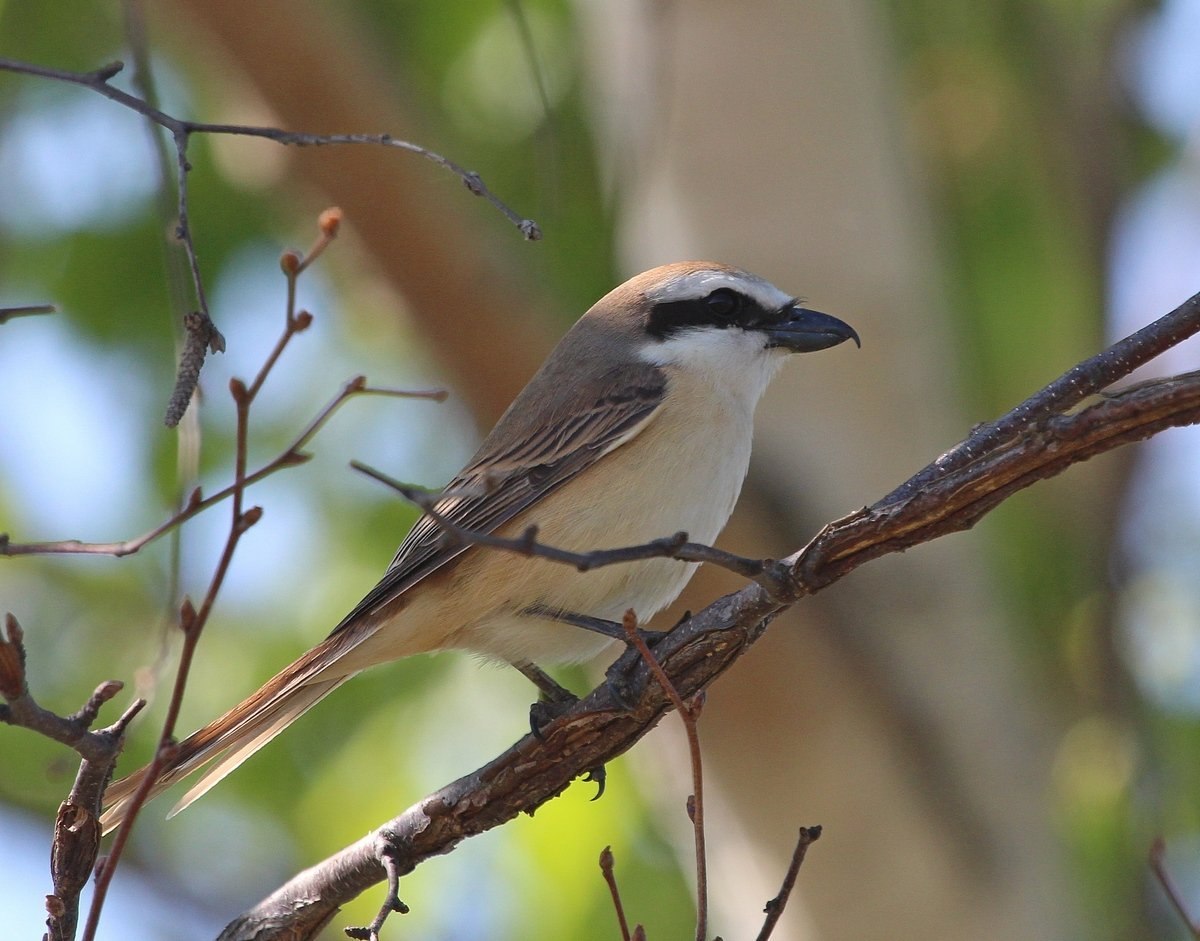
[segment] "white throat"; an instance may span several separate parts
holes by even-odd
[[[667,368],[691,385],[709,385],[717,399],[736,406],[749,419],[759,400],[788,355],[784,350],[766,348],[767,336],[759,331],[731,327],[726,329],[702,328],[683,331],[664,340],[646,340],[638,350],[638,355],[644,361],[656,366]]]

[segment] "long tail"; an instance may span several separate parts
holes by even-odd
[[[181,741],[168,765],[163,769],[149,792],[151,798],[206,764],[216,761],[184,796],[172,811],[173,815],[191,804],[318,702],[357,672],[337,673],[333,668],[337,658],[331,654],[344,638],[334,635],[307,653],[264,684],[258,691],[214,721]],[[109,785],[105,797],[106,808],[100,819],[104,834],[119,826],[125,817],[130,802],[148,768],[143,768]]]

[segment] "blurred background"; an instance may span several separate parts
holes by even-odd
[[[321,208],[344,208],[344,236],[300,284],[316,325],[289,348],[253,411],[251,465],[277,455],[346,378],[364,372],[377,385],[449,388],[448,403],[363,399],[348,403],[312,445],[315,459],[251,490],[265,517],[244,539],[195,661],[180,733],[211,719],[324,635],[379,577],[414,514],[387,490],[347,468],[352,457],[429,487],[448,479],[572,319],[623,278],[660,262],[703,256],[744,266],[856,325],[865,343],[792,364],[761,408],[751,480],[723,545],[748,554],[782,554],[802,546],[822,523],[874,501],[949,446],[1113,339],[1165,313],[1200,287],[1200,0],[998,0],[991,2],[529,0],[461,2],[166,0],[153,4],[61,0],[54,4],[0,2],[0,56],[81,71],[123,58],[122,88],[140,72],[166,111],[179,116],[317,132],[388,132],[430,147],[479,172],[497,194],[546,233],[533,244],[452,176],[412,155],[369,147],[298,149],[220,136],[192,139],[191,218],[211,306],[229,351],[211,358],[182,434],[162,427],[182,312],[195,306],[169,233],[174,195],[154,133],[132,113],[84,89],[0,72],[0,306],[52,302],[61,312],[0,326],[0,528],[17,541],[127,538],[153,527],[195,483],[212,493],[230,480],[233,415],[227,380],[252,376],[283,326],[282,248],[308,246]],[[1200,913],[1200,490],[1196,433],[1173,432],[1016,496],[970,532],[870,564],[779,620],[758,647],[712,689],[701,726],[710,792],[711,929],[729,940],[755,936],[801,825],[823,824],[776,939],[1185,938],[1145,863],[1152,838],[1166,837],[1170,870]],[[285,879],[503,749],[524,732],[531,691],[519,675],[449,654],[380,668],[346,686],[186,813],[167,823],[168,797],[142,814],[100,937],[206,938]],[[607,940],[619,934],[595,860],[611,844],[628,913],[654,939],[688,937],[693,921],[689,775],[678,724],[672,719],[612,766],[605,799],[578,785],[542,809],[422,867],[400,885],[413,913],[388,923],[388,937]],[[128,771],[150,757],[179,650],[172,619],[181,595],[202,596],[228,526],[222,507],[133,556],[0,559],[0,604],[26,627],[31,685],[43,706],[70,713],[107,677],[127,681],[107,720],[138,693],[152,699],[119,767]],[[41,932],[51,820],[75,773],[74,755],[28,732],[0,727],[0,911],[13,938]],[[697,608],[738,581],[703,571],[679,607]],[[370,920],[381,899],[368,892],[327,930]],[[1163,372],[1200,367],[1195,340],[1156,366]],[[603,664],[562,674],[585,690]]]

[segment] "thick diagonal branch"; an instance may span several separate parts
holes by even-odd
[[[1066,379],[1049,385],[1004,419],[999,430],[977,429],[970,460],[936,461],[879,502],[826,526],[807,546],[786,560],[792,572],[788,591],[770,593],[755,583],[714,602],[661,639],[654,653],[679,695],[686,698],[706,687],[748,650],[778,613],[872,559],[967,528],[1010,495],[1081,461],[1169,428],[1200,423],[1200,372],[1147,383],[1109,396],[1081,410],[1067,413],[1084,395],[1059,396]],[[598,688],[569,712],[541,730],[542,738],[527,736],[483,768],[444,787],[356,843],[301,874],[228,925],[221,941],[311,938],[344,903],[386,876],[381,859],[388,854],[405,874],[430,857],[450,852],[460,841],[535,809],[564,790],[575,777],[625,752],[659,721],[671,706],[659,684],[646,682],[648,667],[629,652],[612,668],[631,675],[624,688],[636,691],[631,709],[614,703],[607,685]],[[1122,366],[1114,372],[1107,357],[1092,359],[1068,373],[1075,388],[1094,392],[1143,362],[1141,343],[1165,349],[1153,326],[1122,347]],[[1172,346],[1200,330],[1200,295],[1161,322]]]

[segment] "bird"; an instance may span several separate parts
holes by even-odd
[[[616,622],[631,608],[642,624],[677,598],[698,565],[661,557],[583,571],[447,537],[447,523],[472,533],[517,537],[535,525],[539,542],[578,552],[642,544],[683,530],[691,541],[712,544],[730,517],[749,467],[754,409],[779,367],[793,353],[823,350],[860,337],[845,321],[809,308],[759,276],[721,263],[693,261],[664,265],[635,276],[603,296],[567,332],[467,463],[411,528],[382,578],[328,635],[242,702],[175,745],[151,788],[150,797],[204,767],[205,773],[172,810],[172,815],[192,803],[340,685],[368,667],[417,654],[457,648],[516,666],[538,683],[538,663],[577,662],[598,654],[613,638],[576,625]],[[120,825],[148,767],[111,784],[101,820],[105,833]]]

